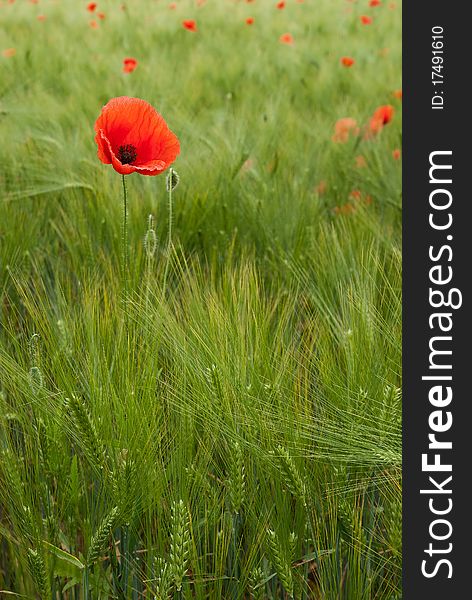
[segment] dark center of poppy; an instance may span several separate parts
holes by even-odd
[[[122,164],[131,164],[136,160],[137,156],[137,152],[136,147],[130,144],[126,144],[128,145],[123,145],[119,147],[118,152],[118,158]]]

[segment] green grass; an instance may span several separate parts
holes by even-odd
[[[41,2],[1,5],[0,49],[16,48],[15,57],[0,56],[0,185],[0,590],[31,598],[116,598],[392,600],[401,598],[401,165],[391,155],[401,144],[401,103],[392,93],[401,87],[401,9],[335,0],[288,1],[283,11],[270,0],[251,3],[209,0],[202,8],[183,0],[171,11],[165,1],[129,0],[123,12],[117,2],[98,2],[107,17],[92,30],[85,1]],[[124,317],[121,269],[122,177],[96,159],[93,125],[102,105],[115,95],[140,96],[156,106],[181,141],[181,154],[174,165],[181,181],[173,193],[173,245],[167,253],[168,217],[165,177],[127,176],[129,207],[129,294]],[[382,103],[395,106],[394,119],[373,140],[353,136],[345,145],[332,142],[335,121],[352,116],[362,127]],[[130,55],[139,61],[135,73],[121,73],[122,59]],[[183,18],[196,18],[199,32],[186,32],[180,25]],[[372,197],[370,205],[349,198],[354,189]],[[277,41],[285,31],[294,35],[293,47]],[[339,63],[344,54],[356,59],[349,70]],[[361,25],[360,14],[373,15],[373,25]],[[358,155],[365,157],[366,167],[355,166]],[[339,210],[349,202],[355,210]]]

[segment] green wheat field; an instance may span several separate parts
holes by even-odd
[[[401,588],[401,4],[365,0],[288,0],[277,8],[277,0],[176,0],[98,0],[96,8],[81,0],[0,1],[0,597],[52,599],[400,600]],[[173,166],[181,181],[169,194],[165,177],[128,176],[128,293],[123,293],[123,197],[121,176],[97,158],[94,123],[108,99],[122,95],[145,99],[161,113],[180,141],[181,151]],[[372,125],[376,109],[389,106],[389,117]],[[126,57],[136,61],[128,72],[123,67]]]

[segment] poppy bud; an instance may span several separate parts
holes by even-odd
[[[156,233],[154,227],[154,218],[151,213],[148,218],[148,229],[145,235],[144,240],[144,246],[146,254],[149,258],[153,257],[156,251],[157,247],[157,238]]]
[[[171,168],[166,178],[166,188],[168,192],[172,191],[176,188],[179,183],[180,179],[177,173],[174,169]]]

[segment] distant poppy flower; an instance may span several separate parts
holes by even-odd
[[[105,13],[101,12],[99,12],[98,11],[97,16],[100,20],[104,20],[106,17]]]
[[[319,195],[321,196],[322,195],[326,192],[327,188],[327,184],[325,180],[321,180],[317,185],[315,188],[315,192]]]
[[[362,192],[359,190],[354,190],[350,192],[350,197],[356,201],[358,201],[360,200],[362,196]]]
[[[396,3],[390,3],[389,5],[389,9],[391,10],[395,10],[396,8]]]
[[[34,4],[38,4],[39,2],[39,0],[30,0],[30,3]]]
[[[285,33],[280,36],[279,41],[284,44],[291,45],[295,42],[294,41],[293,36],[289,33]]]
[[[16,55],[16,49],[14,48],[7,48],[2,51],[2,56],[7,57],[5,58],[10,58]]]
[[[111,164],[118,173],[125,175],[135,172],[145,175],[154,176],[163,172],[174,162],[180,151],[180,145],[177,137],[168,127],[162,116],[148,103],[142,99],[123,96],[111,99],[102,109],[94,127],[96,134],[95,139],[98,149],[98,158],[105,164]]]
[[[194,32],[198,31],[197,30],[197,25],[195,20],[184,20],[182,23],[183,27],[188,30]]]
[[[98,23],[94,20],[90,21],[89,24],[90,28],[95,29],[97,29],[99,27]]]
[[[347,67],[351,67],[354,63],[355,62],[353,58],[345,56],[341,58],[341,62],[343,66]]]
[[[138,62],[135,58],[134,58],[128,57],[130,58],[125,58],[123,61],[123,72],[126,73],[131,73],[136,69]]]
[[[46,20],[46,16],[44,15],[38,15],[37,18],[38,21],[43,22]]]
[[[276,8],[279,9],[284,9],[286,5],[286,2],[284,0],[280,0],[276,5]]]
[[[370,0],[369,5],[371,7],[376,7],[380,5],[381,5],[381,0]]]
[[[394,159],[395,160],[399,160],[401,157],[401,150],[397,148],[392,151],[392,155]]]
[[[346,203],[340,206],[336,206],[334,209],[334,213],[337,214],[347,215],[352,213],[355,212],[356,208],[353,204],[349,203]]]
[[[93,12],[95,11],[97,7],[97,3],[93,2],[91,2],[87,5],[87,9],[89,12]]]
[[[371,24],[373,20],[372,18],[366,15],[362,15],[361,17],[360,15],[360,19],[362,23],[362,24],[367,25]]]
[[[373,133],[378,133],[386,124],[390,123],[393,118],[394,110],[393,106],[389,105],[384,105],[377,108],[374,113],[370,121],[370,131]]]
[[[203,6],[206,2],[206,0],[197,0],[197,5],[198,7]]]
[[[174,10],[177,8],[177,5],[174,1],[172,4],[171,2],[168,6],[169,9]]]
[[[372,203],[372,198],[370,195],[366,194],[359,190],[354,190],[350,193],[349,197],[359,204],[360,203],[364,204],[369,205]]]
[[[252,17],[247,17],[245,21],[246,24],[248,25],[252,25],[254,22],[254,18]]]
[[[332,141],[339,143],[346,143],[348,140],[351,133],[354,135],[358,135],[359,131],[356,120],[349,117],[338,119],[335,125],[334,132],[332,137]]]
[[[394,97],[400,100],[402,100],[402,89],[398,89],[400,90],[395,90],[393,93]]]
[[[355,157],[355,163],[357,168],[364,168],[367,166],[367,162],[364,156],[360,155],[359,155]]]

